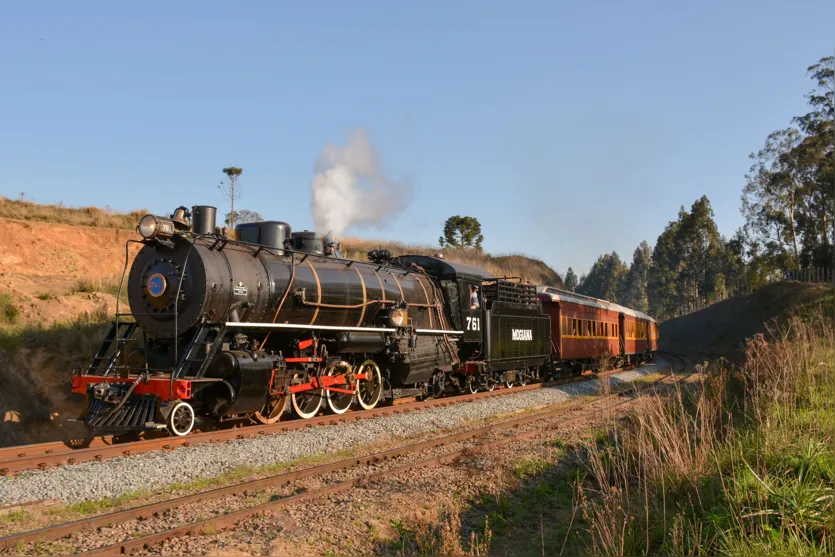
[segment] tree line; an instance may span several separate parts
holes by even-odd
[[[631,263],[623,262],[616,252],[601,255],[587,273],[578,279],[570,267],[566,273],[565,287],[583,294],[610,300],[664,319],[675,315],[692,300],[727,296],[743,282],[748,290],[775,279],[793,275],[798,269],[812,267],[832,268],[835,255],[835,74],[835,57],[826,57],[807,69],[815,87],[807,96],[807,113],[793,118],[789,127],[769,134],[762,149],[750,155],[752,161],[741,196],[741,211],[746,223],[729,239],[719,233],[709,199],[704,195],[693,203],[689,211],[682,206],[676,219],[668,223],[652,248],[645,240],[635,249]]]

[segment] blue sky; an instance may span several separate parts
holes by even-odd
[[[310,186],[317,157],[326,142],[343,143],[353,127],[368,129],[388,174],[410,177],[414,195],[407,209],[384,228],[351,230],[349,235],[435,245],[446,218],[454,214],[477,216],[483,226],[485,249],[495,253],[519,252],[539,257],[563,273],[569,265],[586,271],[600,253],[615,250],[627,260],[641,239],[653,243],[668,221],[704,193],[712,200],[721,232],[730,236],[742,222],[739,199],[750,153],[760,148],[767,134],[806,110],[804,96],[813,86],[804,69],[835,50],[835,2],[714,1],[696,2],[367,2],[349,2],[0,2],[0,195],[79,206],[94,205],[168,213],[179,204],[224,204],[216,187],[225,165],[244,167],[242,206],[291,223],[295,229],[312,228]]]

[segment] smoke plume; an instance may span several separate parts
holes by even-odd
[[[411,185],[408,179],[395,180],[383,174],[379,158],[366,131],[358,129],[350,132],[346,146],[327,144],[319,155],[315,167],[317,173],[311,184],[312,197],[311,208],[316,232],[323,235],[331,232],[339,239],[351,227],[382,224],[389,218],[404,210],[411,198]]]

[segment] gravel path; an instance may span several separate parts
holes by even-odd
[[[279,463],[290,462],[303,457],[332,453],[371,443],[428,432],[458,427],[467,422],[517,410],[563,402],[575,397],[599,394],[601,385],[597,379],[448,406],[354,422],[292,431],[249,439],[207,444],[116,458],[100,462],[93,461],[15,476],[0,477],[0,505],[47,499],[57,499],[70,503],[114,497],[140,491],[150,490],[176,483],[187,483],[198,479],[216,477],[243,466],[256,468]],[[636,370],[619,373],[609,377],[612,386],[633,381],[649,374],[669,369],[660,359],[657,364],[650,364]]]

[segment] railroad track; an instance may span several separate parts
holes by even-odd
[[[65,442],[53,442],[0,448],[0,475],[8,475],[27,470],[38,469],[44,470],[52,466],[69,465],[92,460],[99,461],[114,457],[127,456],[158,450],[170,450],[199,444],[249,438],[311,427],[318,427],[434,408],[544,388],[564,385],[597,378],[604,378],[625,371],[627,367],[604,372],[563,379],[555,381],[503,388],[488,392],[482,392],[380,407],[371,410],[353,411],[339,416],[326,414],[305,420],[293,419],[270,425],[254,425],[194,433],[184,437],[162,437],[130,442],[117,442],[111,436]]]
[[[680,354],[667,351],[660,351],[659,349],[658,354],[669,360],[673,359],[679,362],[679,370],[674,373],[682,373],[686,371],[691,364],[690,359],[686,356]]]
[[[563,428],[637,402],[634,391],[624,391],[597,398],[592,401],[575,401],[557,408],[507,420],[369,455],[344,459],[330,463],[275,475],[168,500],[0,538],[0,549],[14,547],[19,550],[24,544],[47,542],[108,525],[122,524],[134,520],[148,518],[185,505],[222,498],[239,493],[252,493],[275,487],[288,485],[306,478],[326,477],[336,472],[377,464],[412,455],[418,455],[432,449],[472,440],[552,419],[565,417],[556,424],[556,428]],[[301,493],[280,498],[232,512],[163,530],[142,537],[132,538],[85,552],[84,555],[123,555],[184,535],[205,533],[231,526],[245,518],[295,503],[349,490],[363,484],[371,483],[418,468],[447,465],[473,449],[472,444],[434,457],[416,460],[377,472],[360,474],[353,478]],[[542,427],[502,436],[476,445],[480,449],[493,449],[511,442],[538,437],[543,431]],[[637,387],[640,392],[665,383],[675,385],[677,376],[675,372]]]

